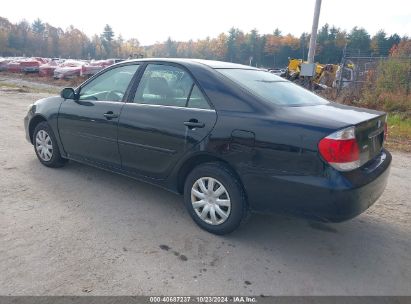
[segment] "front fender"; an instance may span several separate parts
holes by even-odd
[[[43,121],[47,121],[54,134],[62,156],[66,154],[62,145],[59,133],[58,126],[58,118],[60,107],[63,101],[65,100],[60,97],[56,96],[38,100],[34,104],[30,110],[27,114],[24,120],[25,127],[26,131],[26,137],[28,141],[32,143],[32,133],[35,127],[39,122]]]

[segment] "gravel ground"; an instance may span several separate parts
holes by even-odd
[[[253,215],[248,224],[229,236],[220,237],[209,234],[197,228],[183,208],[181,197],[143,183],[72,162],[62,169],[48,169],[37,161],[32,146],[25,141],[23,121],[27,105],[47,94],[21,93],[0,91],[0,295],[184,295],[239,295],[411,295],[411,154],[395,153],[388,187],[378,202],[365,213],[353,220],[338,224],[323,224],[281,216]]]
[[[13,75],[2,73],[0,76],[0,91],[6,91],[10,89],[10,86],[15,86],[24,92],[29,91],[34,91],[38,92],[39,91],[48,92],[54,94],[60,92],[63,87],[61,82],[66,86],[69,86],[70,84],[68,81],[66,85],[66,83],[62,81],[54,81],[55,82],[60,82],[60,85],[40,82],[36,82],[31,79],[26,75],[21,75],[17,74]]]

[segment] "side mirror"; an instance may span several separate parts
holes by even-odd
[[[60,94],[62,98],[67,99],[75,99],[77,98],[77,94],[75,92],[73,88],[64,88],[61,92]]]

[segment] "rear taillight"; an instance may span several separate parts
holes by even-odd
[[[324,160],[330,164],[331,166],[340,171],[349,171],[360,167],[359,148],[355,135],[355,127],[348,127],[348,128],[335,132],[324,138],[320,141],[318,145],[319,151]]]

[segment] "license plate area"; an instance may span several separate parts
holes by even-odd
[[[356,126],[356,137],[359,144],[360,152],[360,158],[361,166],[377,156],[381,151],[383,147],[384,137],[384,131],[385,115],[376,118],[362,123]]]

